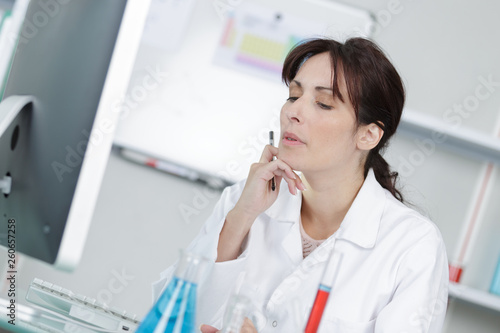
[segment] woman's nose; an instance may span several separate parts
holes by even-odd
[[[292,122],[301,123],[300,119],[296,116],[294,115],[295,116],[290,116],[289,118]]]
[[[287,112],[287,118],[292,122],[298,123],[302,123],[303,121],[302,110],[302,106],[300,101],[299,103],[300,98],[293,103],[294,104],[289,105]]]

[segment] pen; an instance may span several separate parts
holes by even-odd
[[[272,146],[274,146],[274,133],[275,132],[271,131],[269,133],[269,144]],[[275,177],[273,177],[271,181],[272,192],[273,191],[275,191],[276,187],[275,181]],[[274,155],[272,160],[276,160],[275,159]]]

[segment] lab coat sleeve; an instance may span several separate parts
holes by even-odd
[[[242,247],[242,253],[237,259],[220,263],[216,263],[218,242],[220,232],[224,224],[227,213],[233,208],[240,196],[244,186],[244,180],[225,189],[222,194],[211,215],[204,224],[199,233],[185,251],[197,253],[209,259],[210,264],[205,275],[205,278],[200,285],[199,292],[199,297],[200,301],[199,308],[218,309],[222,306],[232,290],[231,288],[238,279],[239,274],[243,271],[248,253],[245,240]],[[161,292],[170,281],[175,271],[177,263],[164,270],[161,275],[161,279],[153,284],[153,299],[156,300],[159,296]],[[205,323],[212,324],[214,315],[211,311],[207,311],[201,310],[199,318]]]
[[[396,282],[396,289],[392,299],[382,310],[377,317],[375,328],[375,333],[389,332],[424,333],[436,333],[441,332],[446,312],[448,297],[448,266],[447,257],[443,241],[439,234],[434,237],[427,237],[413,246],[404,254],[397,273]]]

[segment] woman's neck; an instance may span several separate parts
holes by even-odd
[[[340,225],[352,204],[364,181],[364,175],[362,170],[355,170],[351,169],[344,172],[331,173],[327,175],[312,174],[303,174],[302,178],[306,186],[307,190],[302,193],[302,199],[301,216],[304,229],[308,235],[314,239],[326,239],[338,229]]]

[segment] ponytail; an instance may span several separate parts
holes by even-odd
[[[395,198],[401,202],[405,202],[400,191],[396,188],[396,184],[398,177],[398,172],[391,171],[389,165],[376,148],[369,152],[367,159],[365,163],[364,172],[365,179],[370,169],[373,169],[376,179],[381,186],[389,191]]]

